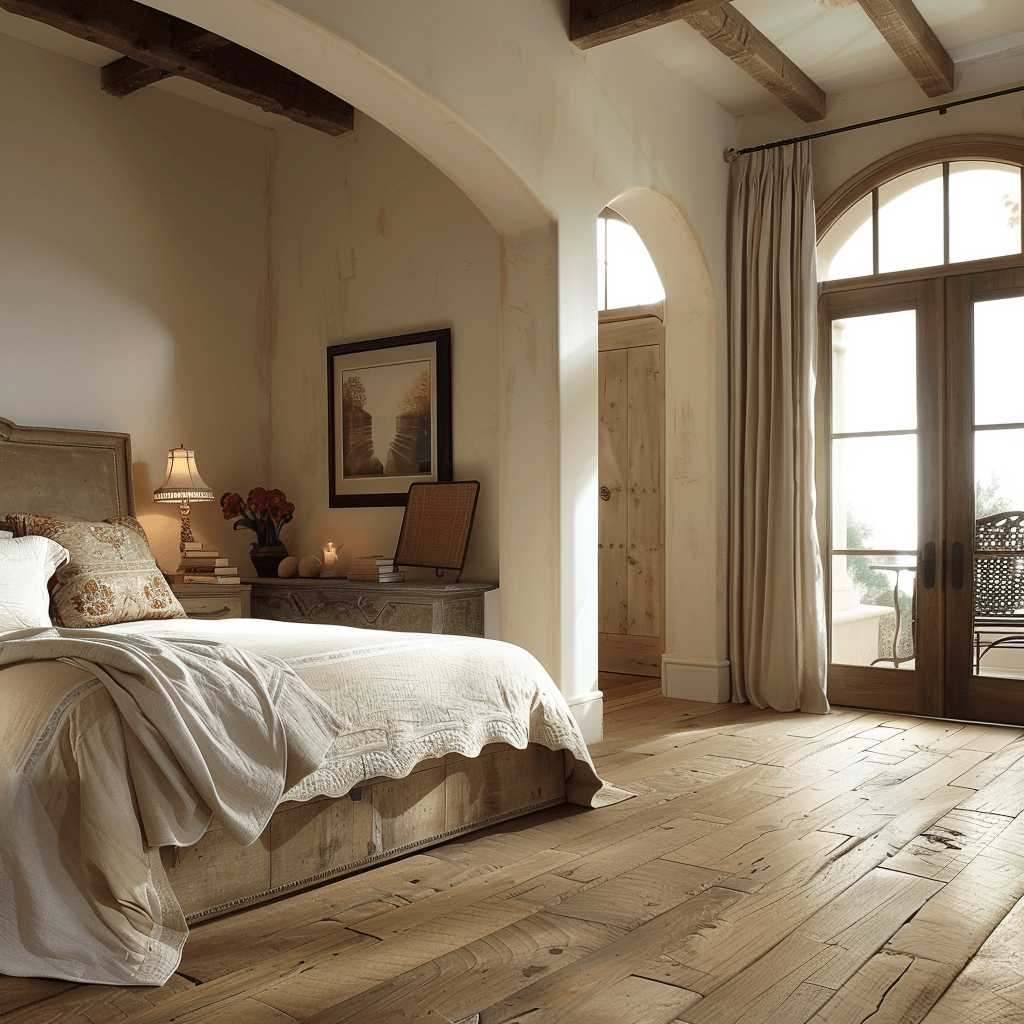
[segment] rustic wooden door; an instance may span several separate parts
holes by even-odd
[[[605,672],[660,676],[664,646],[663,609],[664,582],[663,471],[664,393],[662,378],[664,327],[660,317],[646,316],[602,322],[599,328],[600,445],[599,466],[599,668]]]

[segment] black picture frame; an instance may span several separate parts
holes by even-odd
[[[451,332],[448,328],[328,346],[327,357],[329,506],[334,507],[405,506],[410,484],[452,481],[452,399]],[[391,427],[392,413],[397,426],[383,458],[377,453],[372,430],[374,411],[381,421],[381,409],[388,410],[382,420]]]

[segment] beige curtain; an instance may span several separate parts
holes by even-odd
[[[805,142],[740,157],[731,167],[729,244],[730,408],[730,654],[733,700],[784,711],[827,712],[826,681],[827,657],[822,566],[815,524],[814,455],[814,406],[817,290],[815,258],[815,224],[809,144]]]

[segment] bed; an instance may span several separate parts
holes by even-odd
[[[185,619],[152,563],[116,622],[88,616],[116,602],[81,566],[100,557],[75,551],[82,528],[118,551],[118,571],[152,558],[134,516],[129,435],[18,426],[0,418],[0,523],[16,536],[0,540],[7,553],[39,561],[31,573],[55,574],[43,602],[62,627],[39,621],[36,605],[0,632],[0,757],[4,764],[0,830],[0,973],[112,984],[161,985],[177,967],[188,924],[335,878],[502,820],[564,802],[598,807],[625,796],[600,782],[567,705],[539,664],[524,650],[499,641],[238,619],[211,622]],[[74,594],[71,582],[88,578],[93,591]],[[0,603],[14,598],[0,586]]]

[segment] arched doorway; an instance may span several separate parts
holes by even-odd
[[[598,219],[598,322],[599,438],[598,564],[599,610],[598,652],[600,672],[660,678],[664,643],[664,393],[662,369],[664,362],[664,289],[653,262],[635,229],[622,216],[607,208]]]
[[[725,702],[730,699],[726,594],[727,532],[726,356],[724,303],[715,294],[707,260],[696,231],[677,201],[650,188],[636,187],[618,195],[607,204],[635,228],[653,261],[665,291],[663,385],[665,414],[663,435],[664,581],[664,653],[662,659],[662,690],[668,697]]]

